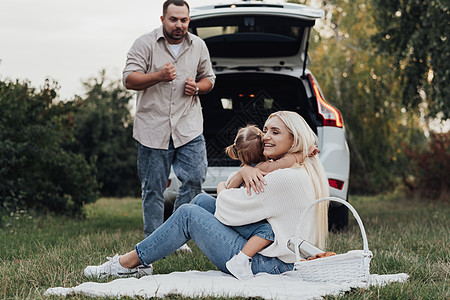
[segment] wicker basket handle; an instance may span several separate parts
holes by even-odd
[[[363,238],[363,247],[364,253],[368,253],[369,251],[367,238],[365,230],[362,222],[358,214],[354,208],[346,201],[336,197],[325,197],[319,199],[315,201],[308,207],[306,209],[301,215],[299,224],[297,225],[295,243],[295,252],[297,261],[300,261],[300,255],[298,247],[299,243],[299,235],[303,219],[308,211],[317,204],[326,201],[332,201],[340,203],[346,206],[350,210],[357,221]]]

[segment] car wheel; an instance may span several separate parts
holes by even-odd
[[[166,200],[165,202],[164,200],[164,221],[166,221],[171,215],[173,211],[174,203]]]
[[[328,217],[329,231],[332,232],[339,232],[347,230],[348,226],[348,209],[345,205],[339,204],[341,205],[330,205],[328,213]],[[347,198],[348,200],[348,195]]]

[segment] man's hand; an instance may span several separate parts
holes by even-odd
[[[189,96],[193,96],[194,95],[196,90],[197,90],[197,84],[194,79],[188,78],[187,79],[185,83],[185,94]]]
[[[161,81],[168,82],[174,80],[176,77],[176,72],[175,68],[173,64],[169,62],[170,63],[166,63],[160,71],[160,77]]]

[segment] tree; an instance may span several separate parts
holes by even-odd
[[[134,196],[138,195],[140,188],[136,170],[137,152],[136,144],[132,137],[132,128],[133,120],[128,106],[132,95],[123,88],[120,81],[107,80],[105,71],[101,71],[98,78],[92,78],[83,83],[87,92],[84,97],[77,96],[72,105],[76,107],[76,112],[74,116],[74,135],[76,142],[71,144],[71,151],[83,154],[86,160],[94,162],[97,167],[97,178],[101,185],[100,189],[102,196]]]
[[[40,211],[79,216],[83,214],[83,204],[93,202],[97,199],[97,182],[95,176],[95,167],[85,161],[84,157],[63,148],[63,144],[69,143],[73,140],[71,114],[62,103],[55,103],[57,83],[50,84],[48,80],[39,92],[29,87],[28,83],[0,81],[0,215],[22,209],[35,209]]]
[[[426,116],[430,118],[439,117],[445,120],[450,118],[450,84],[450,45],[449,41],[450,23],[449,0],[393,0],[389,1],[379,0],[373,0],[374,6],[374,20],[379,31],[375,36],[375,40],[380,47],[380,51],[390,55],[394,58],[393,68],[401,77],[402,98],[404,105],[411,109],[416,109],[423,101],[427,104]]]
[[[312,61],[310,68],[317,78],[328,101],[339,109],[343,113],[351,156],[350,189],[351,193],[375,193],[392,189],[405,176],[407,161],[402,143],[413,143],[423,141],[424,137],[418,125],[418,113],[405,109],[401,101],[400,76],[391,70],[395,59],[376,51],[377,46],[372,40],[372,36],[378,33],[378,28],[374,26],[373,11],[370,1],[356,0],[351,1],[337,0],[335,1],[322,1],[322,7],[326,13],[325,19],[320,21],[311,34],[310,54]]]

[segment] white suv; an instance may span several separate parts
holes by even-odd
[[[239,168],[239,162],[228,158],[223,151],[225,147],[232,144],[238,129],[250,123],[263,127],[264,122],[271,113],[280,110],[297,111],[319,136],[319,155],[328,176],[331,195],[347,200],[349,173],[349,153],[342,116],[336,108],[326,102],[317,81],[307,68],[310,62],[308,54],[308,37],[316,19],[323,17],[323,11],[303,5],[285,3],[277,4],[243,1],[192,8],[191,13],[190,32],[197,35],[205,41],[209,49],[213,67],[217,77],[214,89],[208,94],[201,96],[204,119],[204,134],[206,141],[208,160],[207,178],[202,189],[207,193],[215,195],[217,184],[226,180],[229,174]],[[329,215],[330,229],[339,230],[345,228],[348,222],[348,212],[345,206],[332,204]],[[172,172],[165,195],[167,210],[169,214],[180,183]]]

